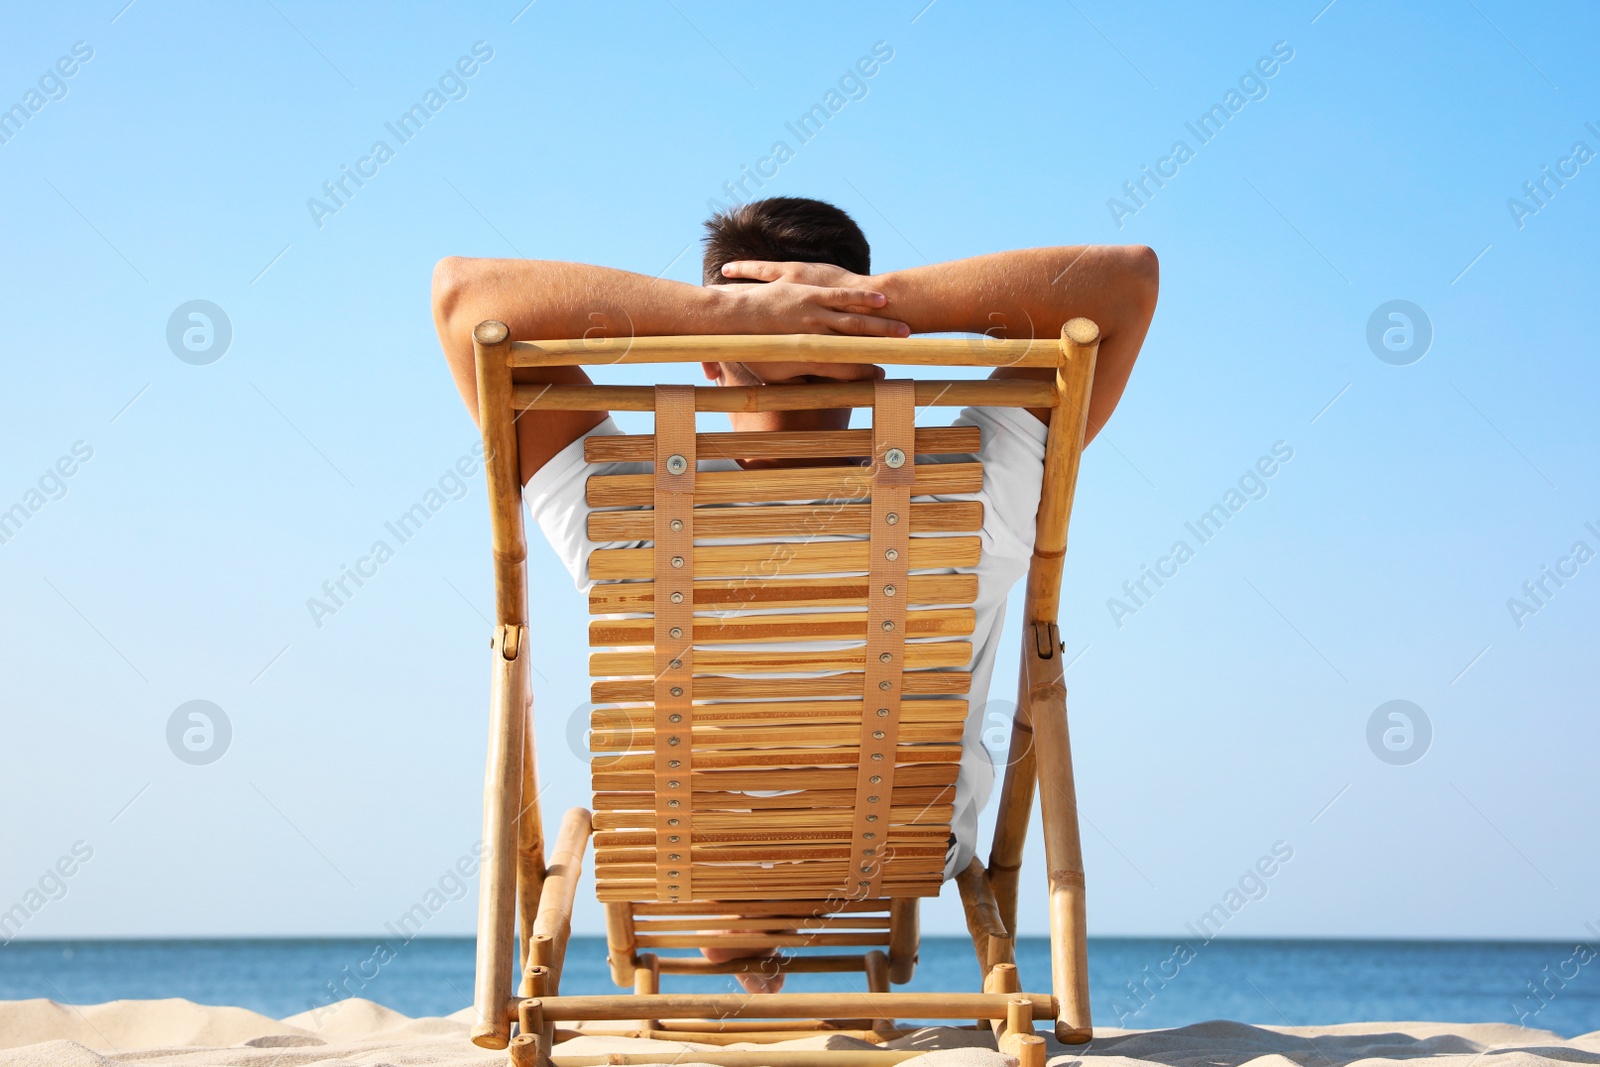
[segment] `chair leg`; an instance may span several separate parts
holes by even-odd
[[[660,990],[660,981],[659,958],[653,953],[645,953],[638,956],[638,964],[633,971],[633,987],[636,995],[651,995],[658,994]],[[660,1029],[660,1021],[655,1019],[640,1019],[639,1028],[645,1031],[652,1031]]]
[[[1064,1043],[1081,1044],[1092,1039],[1087,966],[1085,887],[1067,720],[1061,658],[1052,624],[1047,635],[1037,633],[1033,655],[1024,658],[1038,756],[1040,808],[1049,877],[1049,913],[1051,929],[1052,984],[1059,1005],[1055,1036]]]
[[[516,921],[519,841],[518,825],[522,807],[523,764],[526,742],[526,644],[522,627],[506,625],[497,629],[492,652],[491,721],[485,782],[485,802],[475,987],[476,1019],[471,1034],[474,1043],[484,1048],[506,1049],[511,1035],[506,1009],[512,995],[517,948]]]

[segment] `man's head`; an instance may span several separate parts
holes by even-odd
[[[724,264],[740,260],[829,263],[859,275],[870,274],[870,247],[862,230],[848,214],[831,204],[809,198],[777,197],[755,201],[717,214],[707,221],[703,262],[703,285],[723,284],[744,279],[727,279],[721,273]]]

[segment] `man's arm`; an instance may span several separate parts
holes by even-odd
[[[968,332],[1003,338],[1057,337],[1066,320],[1080,315],[1095,320],[1101,334],[1086,436],[1091,440],[1108,419],[1121,396],[1149,326],[1156,303],[1159,273],[1155,252],[1145,246],[1068,246],[1011,251],[863,277],[827,265],[742,262],[727,265],[726,276],[763,280],[858,286],[883,293],[888,300],[879,313],[906,322],[915,333]],[[1053,380],[1053,370],[1001,367],[993,377]],[[1049,412],[1035,411],[1043,421]]]
[[[439,338],[457,388],[475,421],[478,411],[472,329],[484,319],[500,319],[517,340],[729,333],[837,333],[890,336],[906,332],[900,321],[864,311],[883,307],[884,297],[864,288],[786,284],[701,287],[592,265],[549,261],[451,258],[439,262],[433,278],[433,311]],[[603,412],[542,411],[517,420],[520,467],[525,480],[565,447],[604,420]],[[561,384],[585,384],[590,378],[578,367],[545,370],[529,380]]]

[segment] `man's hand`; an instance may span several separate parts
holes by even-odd
[[[870,280],[824,264],[735,263],[724,267],[725,277],[767,281],[762,285],[732,283],[708,287],[725,294],[732,306],[732,317],[739,327],[736,332],[758,334],[810,333],[867,336],[906,337],[911,329],[884,309],[888,299],[870,284]],[[747,268],[747,273],[735,273],[733,268]],[[840,278],[839,285],[822,279]],[[792,277],[779,276],[786,270]],[[817,268],[802,271],[794,268]]]

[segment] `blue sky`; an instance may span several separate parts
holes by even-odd
[[[1140,242],[1162,256],[1162,303],[1124,404],[1084,463],[1062,601],[1093,934],[1177,934],[1281,841],[1294,852],[1227,934],[1579,938],[1600,916],[1600,859],[1593,848],[1600,562],[1577,563],[1575,542],[1600,552],[1594,309],[1600,165],[1572,151],[1600,152],[1594,11],[1577,4],[1524,8],[1497,0],[1200,5],[980,5],[959,1],[750,9],[675,1],[594,9],[555,0],[429,7],[251,1],[227,10],[155,0],[13,11],[0,50],[0,105],[40,103],[0,147],[5,388],[0,389],[0,506],[29,512],[0,546],[5,775],[0,776],[0,910],[22,900],[80,841],[92,853],[26,923],[25,936],[356,933],[377,931],[422,898],[478,840],[491,574],[475,436],[438,355],[427,303],[431,265],[444,254],[580,259],[695,282],[698,227],[709,201],[785,139],[794,151],[762,191],[829,198],[861,220],[883,270],[1025,245]],[[548,549],[533,546],[537,710],[547,822],[586,797],[569,722],[584,699],[582,604]],[[316,625],[306,603],[433,488],[446,502],[345,605]],[[232,732],[220,761],[191,766],[168,749],[168,720],[194,699],[223,708]],[[196,299],[221,308],[232,337],[220,360],[188,362],[168,344],[168,319]],[[786,130],[879,43],[893,53],[809,142]],[[1186,529],[1277,448],[1275,471],[1204,545]],[[1393,700],[1412,702],[1410,748],[1391,764],[1369,745],[1369,720]],[[1194,556],[1134,604],[1122,591],[1182,539]],[[385,128],[443,80],[441,108],[404,144]],[[369,172],[332,214],[307,207],[344,166]],[[1024,877],[1023,931],[1045,930],[1039,850]],[[469,932],[474,896],[442,906],[427,933]],[[1367,343],[1373,313],[1399,299],[1421,311],[1378,322],[1406,352]],[[1188,128],[1233,90],[1239,107],[1204,144]],[[954,892],[925,910],[928,930],[961,930]],[[1170,176],[1133,202],[1122,189],[1148,166]],[[1533,603],[1522,590],[1548,567],[1570,573]],[[1015,670],[1003,659],[994,697],[1011,697]],[[599,930],[599,908],[586,901],[578,925]]]

